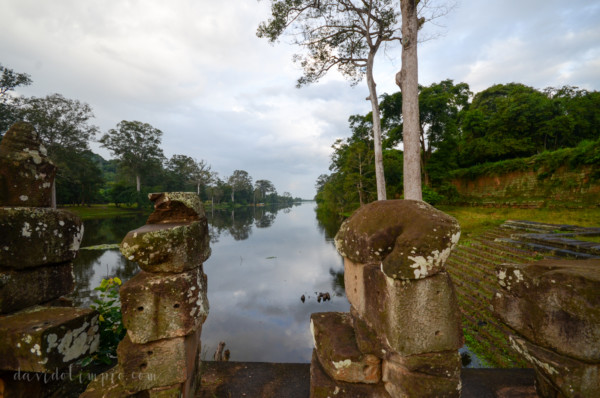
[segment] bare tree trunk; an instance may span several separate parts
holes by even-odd
[[[377,195],[377,200],[386,200],[386,186],[384,174],[382,150],[380,113],[375,81],[373,77],[374,51],[370,51],[368,58],[366,75],[367,79],[367,83],[369,90],[369,97],[372,107],[373,129],[375,164]]]
[[[198,181],[197,186],[197,195],[200,196],[200,184]]]
[[[359,180],[358,187],[359,201],[361,208],[364,204],[363,197],[363,186],[362,179],[363,181],[362,168],[362,160],[359,152]]]
[[[402,94],[402,107],[404,154],[403,158],[404,170],[404,199],[422,200],[422,195],[420,161],[421,161],[419,135],[420,131],[418,93],[418,66],[417,45],[418,25],[416,0],[400,0],[402,19],[402,70],[396,76],[396,82],[400,87]]]
[[[141,190],[141,182],[139,174],[136,174],[136,186],[137,192],[140,192]]]
[[[56,209],[57,207],[56,188],[56,183],[54,180],[52,183],[51,203],[51,208]]]

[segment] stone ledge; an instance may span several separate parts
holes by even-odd
[[[17,371],[51,373],[64,368],[76,360],[96,351],[99,343],[98,324],[98,316],[96,312],[90,309],[62,307],[46,307],[38,306],[13,314],[0,316],[0,369]]]
[[[72,260],[76,257],[83,234],[83,225],[79,217],[69,211],[45,208],[11,207],[0,207],[0,227],[2,231],[0,238],[0,266],[17,269],[21,269],[66,262]]]
[[[74,285],[72,262],[68,262],[57,265],[45,266],[19,271],[8,269],[0,269],[0,314],[18,311],[25,308],[50,301],[72,292]]]
[[[371,354],[364,354],[358,349],[351,316],[347,313],[327,312],[329,313],[312,313],[311,318],[311,330],[315,344],[315,352],[323,368],[329,376],[335,380],[353,383],[378,383],[381,379],[381,359]]]

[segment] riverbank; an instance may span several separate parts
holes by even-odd
[[[83,220],[114,217],[122,215],[131,215],[140,214],[148,211],[148,209],[140,208],[132,206],[131,207],[123,205],[118,207],[113,204],[95,204],[84,206],[77,205],[59,206],[58,209],[66,210],[76,214]]]

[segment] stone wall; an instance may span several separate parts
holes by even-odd
[[[460,377],[461,362],[458,350],[463,344],[459,310],[452,282],[445,269],[445,262],[460,236],[460,229],[456,220],[423,202],[406,200],[374,202],[359,209],[342,225],[336,237],[336,247],[344,258],[346,294],[351,305],[351,313],[316,313],[311,315],[311,330],[314,338],[315,348],[311,365],[311,397],[315,398],[336,396],[369,397],[459,397],[461,392]]]
[[[575,207],[586,207],[599,205],[600,189],[600,179],[593,179],[594,173],[598,173],[593,166],[580,167],[573,170],[563,166],[552,173],[547,173],[542,170],[516,171],[499,175],[487,176],[480,176],[472,179],[468,178],[456,178],[451,181],[465,202],[475,204],[504,205],[511,205],[527,207],[536,207],[558,205],[567,205]]]
[[[25,123],[16,123],[5,135],[0,145],[0,389],[0,397],[43,397],[56,379],[50,375],[64,375],[67,368],[77,360],[96,351],[99,344],[98,314],[94,310],[53,305],[54,300],[72,292],[74,286],[72,261],[77,254],[83,234],[83,225],[78,217],[69,212],[48,208],[51,204],[51,194],[56,168],[47,156],[46,151],[33,127]]]

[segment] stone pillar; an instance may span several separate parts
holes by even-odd
[[[4,396],[41,396],[48,388],[44,380],[53,380],[48,374],[62,374],[74,361],[96,351],[99,341],[97,313],[89,309],[55,306],[50,305],[52,301],[72,292],[74,286],[72,261],[77,254],[83,234],[83,226],[79,218],[70,212],[51,209],[51,189],[57,169],[47,156],[46,151],[33,127],[23,122],[14,124],[5,135],[0,145],[0,246],[0,370],[2,374],[0,380]]]
[[[544,260],[530,264],[505,264],[497,268],[498,286],[492,304],[495,315],[515,332],[508,337],[511,344],[532,366],[536,373],[536,390],[540,396],[556,398],[569,397],[600,397],[600,259],[590,260],[566,260]]]
[[[317,398],[338,395],[364,397],[459,397],[461,392],[460,375],[461,362],[458,350],[463,344],[459,310],[453,286],[444,264],[460,235],[460,229],[456,220],[423,202],[408,200],[376,201],[362,207],[343,223],[335,239],[337,249],[344,258],[346,294],[351,305],[351,314],[333,313],[316,313],[311,315],[311,329],[316,344],[311,365],[311,397]]]
[[[201,201],[195,193],[156,193],[149,196],[154,203],[155,209],[144,226],[129,232],[121,243],[121,252],[128,259],[137,262],[142,270],[120,288],[120,294],[123,324],[128,333],[118,347],[118,366],[111,371],[114,376],[106,376],[90,384],[82,397],[126,396],[140,394],[151,397],[193,397],[199,384],[200,353],[201,349],[200,338],[202,326],[208,314],[207,279],[202,267],[203,263],[210,255],[208,224]],[[118,380],[118,385],[110,384],[108,389],[103,380]]]

